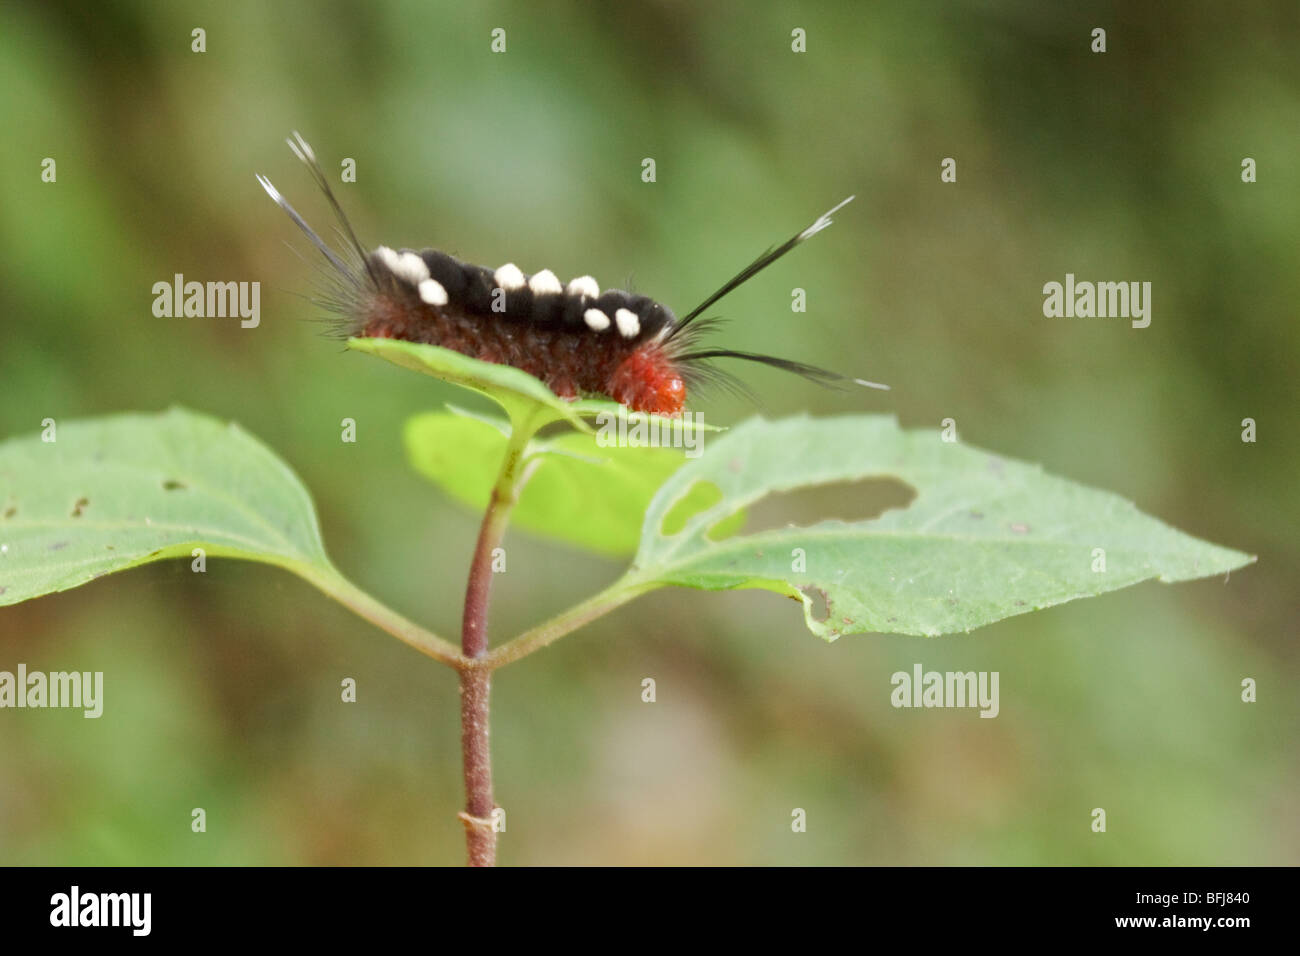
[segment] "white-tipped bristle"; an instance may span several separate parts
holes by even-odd
[[[824,215],[827,217],[831,216],[856,198],[855,195],[851,195],[835,206]]]
[[[311,147],[296,129],[292,134],[295,141],[297,142],[289,141],[290,146],[298,157],[300,159],[305,162],[315,162],[316,158]]]
[[[800,234],[799,239],[801,241],[809,238],[832,224],[832,219],[830,218],[833,214],[853,200],[855,196],[851,195],[818,218],[818,219]]]
[[[268,178],[261,174],[256,174],[256,178],[271,198],[279,204],[284,202],[283,198],[276,188],[272,185]]]
[[[855,378],[853,380],[855,383],[865,387],[882,390],[890,390],[890,386],[886,384],[872,382],[870,381]]]

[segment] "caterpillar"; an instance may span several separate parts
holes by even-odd
[[[362,247],[309,144],[296,132],[287,141],[295,156],[305,164],[339,221],[350,263],[321,239],[264,175],[258,174],[259,183],[325,257],[331,279],[329,294],[316,300],[341,320],[341,331],[349,336],[382,337],[441,346],[481,360],[517,367],[542,380],[557,396],[604,395],[635,411],[675,416],[683,411],[688,389],[709,384],[746,391],[736,378],[712,365],[710,360],[727,358],[759,363],[794,373],[828,388],[854,384],[874,388],[889,387],[784,358],[728,349],[701,347],[699,340],[721,324],[718,318],[700,318],[704,311],[801,243],[831,225],[831,216],[854,198],[845,199],[786,242],[769,249],[682,318],[650,297],[621,290],[601,290],[592,276],[580,276],[563,285],[550,269],[526,275],[512,262],[490,271],[431,248],[421,251],[380,246],[369,253]]]

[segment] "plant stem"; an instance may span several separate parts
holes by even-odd
[[[495,806],[492,787],[489,727],[491,670],[474,664],[483,660],[488,652],[487,620],[495,551],[503,538],[510,514],[529,471],[524,464],[524,452],[536,428],[515,420],[500,472],[482,522],[468,577],[462,623],[462,661],[460,665],[461,741],[467,804],[460,817],[466,828],[468,863],[472,866],[491,866],[495,864],[496,838],[492,817]]]
[[[496,856],[496,834],[492,817],[494,806],[489,740],[489,704],[491,672],[484,670],[462,670],[460,677],[462,751],[467,798],[466,809],[459,815],[466,828],[468,866],[494,866]]]
[[[305,565],[290,568],[360,616],[435,660],[457,669],[459,676],[462,756],[467,799],[465,810],[458,815],[466,827],[468,861],[471,866],[493,866],[496,858],[496,833],[492,816],[495,809],[490,752],[490,696],[492,671],[539,650],[569,633],[659,585],[638,581],[631,572],[589,599],[489,652],[487,624],[495,551],[503,540],[509,517],[536,459],[525,458],[528,445],[542,420],[514,420],[504,459],[484,514],[468,576],[462,622],[462,645],[459,653],[454,646],[387,607],[332,569]]]
[[[592,597],[491,651],[483,660],[482,666],[490,671],[515,661],[547,646],[560,638],[660,585],[653,582],[644,585],[625,576]]]
[[[359,616],[396,637],[415,649],[440,662],[460,670],[464,664],[463,656],[454,645],[414,623],[383,604],[332,569],[327,572],[305,565],[291,569],[329,596],[350,609]]]

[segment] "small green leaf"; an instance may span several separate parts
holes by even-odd
[[[885,632],[924,635],[966,631],[1007,617],[1153,579],[1170,582],[1223,574],[1254,561],[1255,557],[1195,539],[1143,514],[1122,498],[1045,474],[1042,468],[941,439],[935,431],[902,431],[890,416],[851,416],[827,419],[751,420],[716,440],[702,458],[691,461],[668,478],[647,509],[640,547],[627,581],[641,585],[673,584],[703,589],[766,588],[802,601],[808,628],[829,641],[845,633]],[[715,540],[718,522],[769,494],[807,486],[891,476],[910,484],[918,493],[910,505],[861,522],[826,521],[807,528],[787,528]],[[688,516],[676,535],[663,531],[665,518],[692,488],[716,488],[713,505]]]
[[[71,588],[115,571],[166,558],[190,557],[193,548],[203,548],[208,557],[229,556],[279,565],[319,581],[337,576],[325,555],[312,502],[305,488],[284,462],[239,427],[174,407],[163,414],[127,414],[98,419],[57,423],[56,441],[45,443],[37,433],[0,442],[0,606]]]
[[[514,525],[603,554],[618,556],[632,554],[636,549],[645,508],[662,482],[686,461],[682,450],[669,448],[601,446],[594,435],[565,431],[553,437],[532,440],[525,455],[536,459],[511,518]],[[448,413],[433,412],[410,417],[404,427],[406,453],[414,468],[457,500],[477,511],[484,510],[508,442],[498,423],[454,409]]]
[[[482,361],[442,347],[385,338],[353,338],[348,341],[349,348],[379,357],[399,366],[468,388],[490,398],[503,408],[515,428],[523,428],[530,435],[555,421],[566,421],[581,432],[592,433],[591,421],[609,421],[611,416],[633,423],[640,421],[672,424],[673,419],[630,411],[624,406],[607,398],[563,399],[556,395],[538,378],[511,366]],[[680,420],[691,433],[723,430],[690,416]]]
[[[513,366],[485,362],[442,347],[385,338],[353,338],[348,341],[349,348],[382,358],[396,365],[471,389],[490,398],[503,408],[515,428],[533,432],[551,422],[566,421],[579,430],[590,431],[590,427],[582,418],[585,403],[567,401],[557,396],[539,379]]]

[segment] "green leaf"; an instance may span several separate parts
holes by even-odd
[[[853,416],[827,419],[750,420],[715,441],[702,458],[691,461],[668,479],[647,509],[641,542],[628,585],[674,584],[709,590],[762,587],[802,601],[808,628],[829,641],[845,633],[887,632],[928,636],[969,630],[1004,618],[1156,578],[1169,583],[1225,573],[1253,562],[1255,557],[1195,539],[1143,514],[1122,498],[1045,474],[1038,466],[1000,457],[967,445],[943,442],[936,431],[902,431],[890,416]],[[784,528],[714,541],[709,528],[765,495],[806,486],[893,476],[912,486],[918,493],[910,505],[862,522],[827,521],[805,528]],[[716,487],[714,505],[688,517],[676,535],[663,532],[664,518],[691,488]],[[1099,551],[1104,548],[1105,571],[1096,571]]]
[[[203,548],[208,557],[229,556],[280,565],[315,580],[336,575],[325,554],[312,502],[305,488],[285,463],[239,426],[176,408],[160,414],[126,414],[93,420],[58,423],[54,442],[43,442],[39,433],[0,441],[0,606],[75,587],[109,573],[165,558],[190,557],[193,548]]]
[[[587,405],[603,407],[603,402],[580,403],[567,401],[557,396],[540,379],[512,366],[485,362],[442,347],[384,338],[353,338],[348,341],[349,348],[382,358],[399,366],[471,389],[493,400],[503,408],[515,428],[531,433],[551,422],[566,421],[579,430],[591,431],[582,417]]]
[[[540,379],[511,366],[482,361],[442,347],[387,338],[353,338],[348,341],[349,348],[382,358],[396,365],[471,389],[495,401],[506,413],[514,427],[532,434],[555,421],[565,421],[580,431],[590,434],[594,431],[589,422],[609,416],[621,417],[631,422],[640,420],[672,423],[672,419],[630,411],[624,406],[606,398],[563,399],[553,393]],[[718,431],[722,429],[688,417],[685,422],[694,431]]]
[[[511,517],[514,525],[597,552],[613,556],[630,555],[636,550],[645,508],[663,481],[687,461],[681,448],[601,446],[595,435],[566,431],[552,437],[532,440],[525,455],[536,460]],[[416,415],[405,423],[403,440],[413,468],[457,500],[479,512],[485,508],[508,442],[501,423],[457,410]]]

